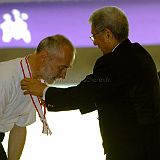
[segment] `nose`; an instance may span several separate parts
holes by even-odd
[[[94,46],[97,46],[97,43],[95,38],[93,41]]]

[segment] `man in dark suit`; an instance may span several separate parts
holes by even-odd
[[[100,128],[103,141],[104,151],[106,155],[106,159],[117,160],[160,160],[160,134],[159,130],[160,120],[160,89],[156,66],[149,53],[138,43],[132,43],[128,38],[128,34],[129,30],[127,17],[125,15],[118,7],[102,7],[91,14],[89,21],[91,24],[91,30],[92,36],[90,37],[93,42],[102,52],[103,56],[98,59],[93,69],[93,73],[89,75],[78,85],[74,87],[70,87],[65,89],[61,88],[50,87],[46,88],[46,85],[39,82],[39,81],[32,79],[26,79],[22,80],[21,84],[25,94],[31,93],[32,94],[45,97],[48,111],[60,111],[65,110],[80,109],[82,114],[96,110],[98,111]]]

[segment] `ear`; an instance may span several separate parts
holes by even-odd
[[[46,51],[41,51],[39,54],[41,61],[44,62],[48,56],[48,52]]]
[[[107,37],[108,38],[112,38],[113,36],[112,32],[107,28],[105,29],[105,33]]]

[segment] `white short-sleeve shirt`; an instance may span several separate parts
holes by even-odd
[[[31,124],[35,122],[36,118],[36,112],[31,100],[30,96],[25,96],[23,95],[23,91],[21,90],[20,81],[24,78],[20,64],[21,57],[13,60],[2,62],[0,64],[0,95],[1,93],[0,100],[0,132],[6,132],[11,130],[15,124],[19,126],[24,127]]]

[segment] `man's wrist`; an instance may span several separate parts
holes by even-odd
[[[49,87],[48,85],[43,91],[43,94],[42,99],[45,100],[45,96],[46,92]]]

